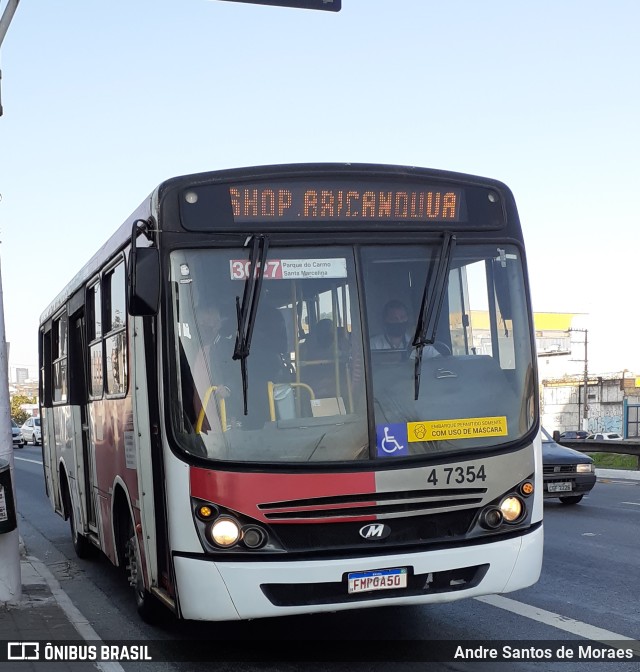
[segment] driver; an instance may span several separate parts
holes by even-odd
[[[372,349],[381,350],[407,350],[412,343],[414,325],[410,325],[408,309],[403,302],[397,299],[392,299],[385,304],[382,312],[383,332],[370,338],[370,345]],[[440,354],[432,345],[426,345],[423,350],[423,358],[436,357]]]

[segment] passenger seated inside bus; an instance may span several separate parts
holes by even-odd
[[[226,325],[226,321],[217,305],[205,303],[200,305],[196,310],[193,328],[193,336],[201,346],[195,358],[192,372],[194,385],[192,396],[194,412],[192,420],[196,433],[213,429],[220,431],[226,430],[227,418],[237,413],[238,397],[241,392],[240,378],[237,370],[238,366],[232,359],[234,341]]]
[[[236,321],[232,318],[225,319],[217,307],[206,305],[195,308],[195,318],[190,326],[190,339],[201,344],[190,368],[192,386],[185,384],[189,381],[187,359],[181,355],[183,370],[183,399],[192,401],[192,408],[185,407],[185,416],[194,433],[225,432],[232,428],[251,429],[261,429],[270,419],[269,383],[276,384],[286,383],[292,380],[292,367],[288,350],[287,335],[283,317],[278,308],[260,305],[255,322],[249,357],[246,361],[247,375],[247,415],[244,414],[244,396],[240,360],[234,360],[235,336],[232,332]]]

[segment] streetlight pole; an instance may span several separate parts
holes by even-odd
[[[0,46],[1,46],[15,12],[19,3],[19,0],[9,0],[2,15],[0,18]]]
[[[0,46],[1,46],[19,2],[19,0],[9,0],[0,18]],[[2,116],[3,110],[1,100],[1,91],[0,93],[0,116]],[[1,80],[1,70],[0,72],[0,82]]]

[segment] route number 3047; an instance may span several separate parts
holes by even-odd
[[[434,468],[428,473],[427,482],[435,486],[439,484],[447,485],[456,484],[466,484],[480,481],[484,482],[486,479],[485,465],[482,464],[478,465],[462,465],[454,467],[442,467]]]

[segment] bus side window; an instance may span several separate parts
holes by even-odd
[[[52,360],[51,343],[52,339],[51,322],[41,333],[41,357],[40,386],[40,398],[42,406],[49,407],[52,405]]]
[[[53,321],[53,342],[52,346],[53,370],[53,402],[67,402],[67,315],[64,313]]]
[[[103,367],[102,344],[102,311],[101,290],[99,280],[89,287],[87,294],[87,327],[89,379],[89,392],[90,398],[95,399],[101,398],[103,393]]]
[[[103,279],[106,324],[105,329],[105,338],[106,390],[109,395],[119,395],[127,392],[127,359],[125,277],[124,262],[120,261]]]

